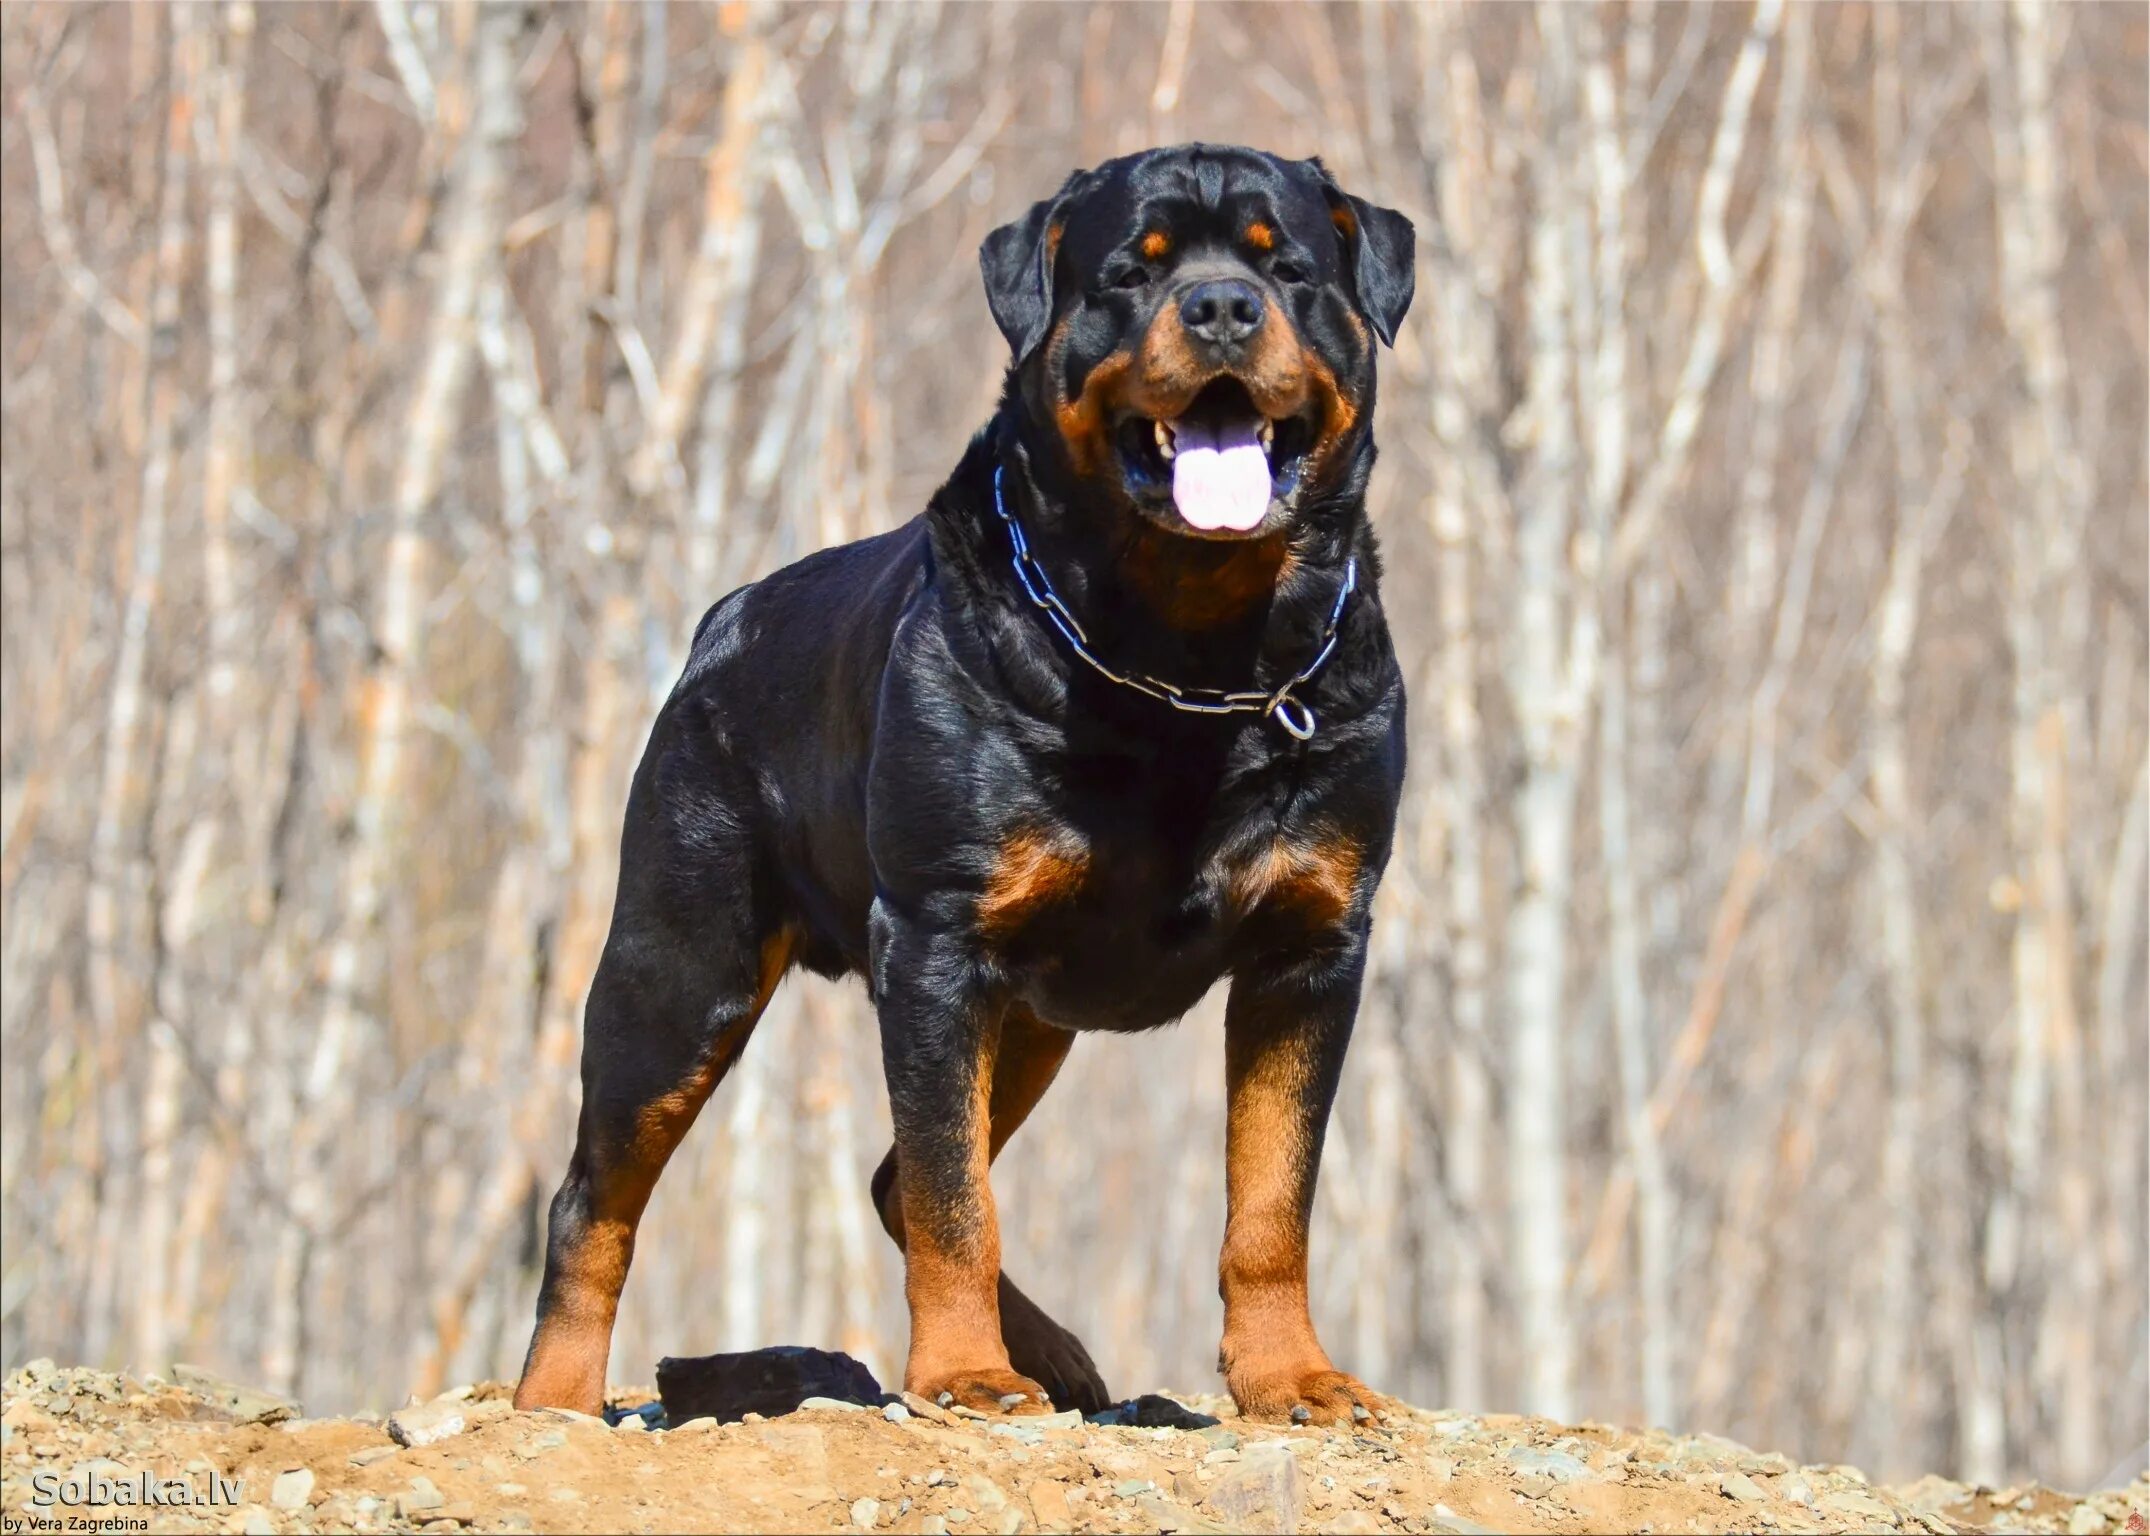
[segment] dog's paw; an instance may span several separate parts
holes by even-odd
[[[1108,1389],[1081,1340],[1051,1318],[1013,1287],[1004,1285],[1001,1298],[1003,1336],[1012,1365],[1044,1385],[1055,1404],[1087,1413],[1101,1411],[1113,1402]]]
[[[1040,1384],[1011,1370],[988,1369],[972,1371],[958,1371],[930,1379],[908,1383],[906,1389],[944,1408],[966,1408],[991,1416],[1015,1416],[1049,1414],[1055,1410],[1049,1395]]]
[[[1347,1373],[1326,1367],[1285,1370],[1229,1377],[1230,1390],[1243,1418],[1280,1424],[1325,1425],[1369,1423],[1389,1407],[1387,1400]]]

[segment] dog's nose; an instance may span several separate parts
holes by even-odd
[[[1198,283],[1180,300],[1180,318],[1187,333],[1220,347],[1241,344],[1260,327],[1265,313],[1262,299],[1252,286],[1240,280],[1220,279]]]

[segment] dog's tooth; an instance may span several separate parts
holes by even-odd
[[[1274,423],[1265,418],[1258,432],[1258,440],[1265,449],[1273,446],[1274,430]]]
[[[1160,454],[1167,460],[1173,459],[1176,452],[1175,438],[1171,428],[1163,421],[1153,422],[1156,443]]]

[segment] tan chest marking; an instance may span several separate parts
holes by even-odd
[[[1066,834],[1026,830],[1015,833],[1002,844],[978,904],[978,927],[989,936],[1004,937],[1020,928],[1041,908],[1068,900],[1079,890],[1089,870],[1089,854],[1079,840]]]
[[[1295,909],[1311,921],[1324,924],[1338,921],[1351,909],[1361,865],[1360,849],[1346,838],[1325,838],[1303,844],[1276,839],[1265,853],[1232,871],[1229,889],[1234,902],[1247,911],[1263,905]]]

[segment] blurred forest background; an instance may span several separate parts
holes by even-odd
[[[517,1368],[530,1324],[543,1207],[569,1153],[581,999],[606,928],[626,781],[697,616],[736,583],[914,514],[988,412],[1006,355],[980,296],[975,245],[1079,165],[1154,143],[1206,137],[1325,157],[1349,187],[1418,221],[1419,300],[1383,378],[1374,507],[1414,710],[1410,796],[1317,1208],[1316,1313],[1339,1361],[1415,1402],[1665,1423],[1886,1471],[2089,1483],[2150,1434],[2146,1286],[2146,28],[2141,6],[1610,6],[231,4],[8,6],[0,17],[4,611],[4,1260],[0,1352],[156,1369],[179,1357],[346,1410]],[[648,1382],[656,1356],[795,1341],[851,1348],[890,1378],[904,1349],[900,1273],[864,1190],[888,1134],[875,1033],[860,988],[792,981],[659,1191],[627,1291],[612,1379]],[[1214,1383],[1223,1075],[1215,999],[1176,1032],[1087,1042],[999,1171],[1010,1271],[1088,1341],[1118,1391]]]

